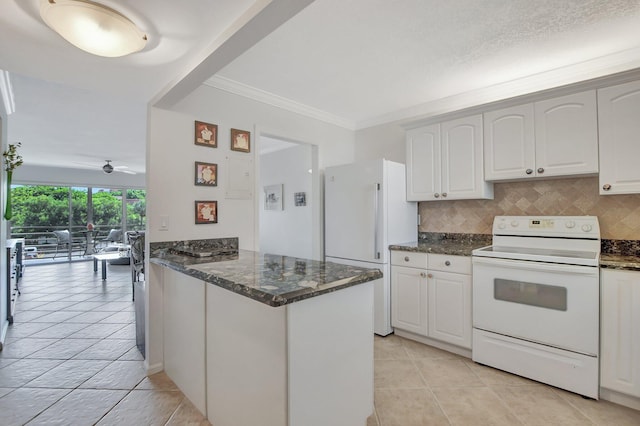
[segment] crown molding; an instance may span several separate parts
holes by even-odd
[[[10,78],[9,72],[4,70],[0,70],[0,95],[2,98],[4,110],[7,115],[9,115],[15,112],[15,101],[11,83]]]
[[[350,130],[356,130],[355,122],[343,118],[338,116],[266,91],[220,76],[215,75],[204,82],[205,85],[254,100],[265,104],[279,108],[305,116]]]
[[[466,92],[455,94],[444,98],[436,99],[411,107],[395,111],[369,119],[355,122],[274,94],[219,76],[213,76],[204,83],[209,86],[338,126],[354,131],[395,122],[403,126],[436,117],[455,113],[464,110],[468,112],[472,110],[477,112],[490,107],[526,102],[540,98],[558,96],[581,90],[595,89],[634,80],[640,79],[640,48],[633,48],[574,64],[535,74]]]
[[[467,109],[479,110],[500,107],[547,98],[584,90],[595,89],[640,79],[640,48],[633,48],[579,63],[570,65],[458,94],[434,100],[356,123],[356,130],[394,122],[414,122]]]

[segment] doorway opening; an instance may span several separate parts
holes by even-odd
[[[260,134],[258,140],[259,159],[258,194],[258,245],[261,252],[320,260],[322,256],[322,223],[321,218],[322,202],[318,164],[318,146],[290,140],[272,135]]]

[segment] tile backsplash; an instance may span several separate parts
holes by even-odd
[[[575,215],[598,215],[602,239],[640,240],[640,194],[599,196],[599,183],[596,177],[494,183],[494,200],[469,200],[424,202],[418,203],[421,220],[419,232],[470,233],[491,234],[493,218],[497,215]]]

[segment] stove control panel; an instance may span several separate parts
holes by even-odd
[[[597,216],[497,216],[494,218],[493,231],[494,235],[544,236],[549,237],[590,238],[600,238],[599,224]]]

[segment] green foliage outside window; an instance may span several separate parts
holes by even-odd
[[[39,186],[16,186],[12,188],[13,206],[12,227],[21,227],[21,232],[35,232],[46,227],[53,229],[61,229],[69,226],[69,187]],[[106,228],[120,228],[122,211],[122,191],[101,191],[93,194],[92,198],[93,212],[93,223],[98,226]],[[144,229],[145,222],[146,194],[145,190],[127,190],[127,225],[129,229]],[[85,226],[87,222],[87,190],[71,188],[72,210],[72,225]]]

